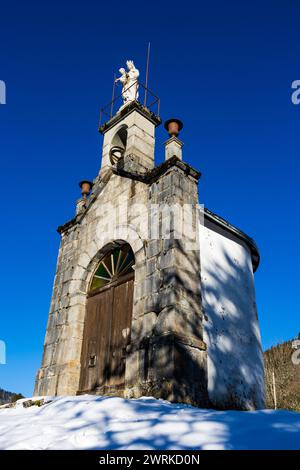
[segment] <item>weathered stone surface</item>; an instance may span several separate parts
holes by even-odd
[[[37,380],[36,393],[56,390],[56,393],[75,393],[79,382],[81,348],[87,295],[90,279],[100,257],[103,245],[114,241],[118,222],[111,217],[112,212],[120,203],[120,196],[126,201],[127,206],[122,205],[118,215],[126,221],[129,229],[124,240],[131,244],[136,256],[133,314],[132,319],[132,352],[128,352],[126,363],[126,383],[124,393],[136,395],[138,390],[159,394],[159,384],[165,375],[170,375],[175,366],[174,361],[175,350],[173,342],[151,342],[149,338],[173,334],[182,334],[190,330],[185,323],[193,319],[187,310],[192,306],[186,299],[192,292],[196,297],[200,270],[199,256],[189,260],[189,253],[182,254],[182,245],[175,241],[149,238],[148,224],[149,194],[158,204],[166,203],[171,197],[174,203],[184,204],[182,185],[188,195],[189,181],[185,186],[180,179],[189,178],[177,168],[169,169],[152,185],[153,189],[149,193],[149,186],[145,183],[113,175],[106,181],[105,186],[92,201],[79,225],[63,232],[51,305],[51,311],[57,314],[50,314],[45,344],[43,363]],[[157,207],[159,236],[168,222],[167,207]],[[150,342],[153,345],[152,359],[160,365],[157,369],[153,368],[147,373],[148,350]],[[198,336],[202,334],[201,323],[201,302],[193,304],[194,315],[199,318]],[[162,396],[169,397],[176,396],[176,382],[173,376],[171,388],[162,392]],[[164,354],[170,354],[168,364],[163,367]],[[192,267],[196,274],[189,276],[187,269]],[[127,160],[134,168],[134,160],[127,156]],[[201,360],[201,366],[205,378],[205,363]],[[207,397],[199,396],[199,403]],[[169,229],[174,231],[174,221]],[[97,195],[97,186],[92,190]],[[182,272],[180,263],[187,272]],[[106,203],[110,204],[109,208],[104,207]],[[176,217],[175,211],[171,217]]]
[[[133,110],[122,119],[117,116],[113,126],[104,127],[104,138],[102,164],[99,176],[95,179],[90,201],[77,202],[76,217],[59,228],[61,239],[48,322],[42,363],[36,379],[35,395],[77,394],[79,387],[82,345],[87,298],[92,277],[104,252],[124,241],[131,246],[135,256],[135,273],[131,336],[131,341],[126,352],[125,386],[116,390],[108,387],[94,389],[94,393],[119,394],[129,397],[147,395],[204,406],[208,405],[207,351],[203,338],[203,319],[200,272],[200,249],[197,213],[199,174],[186,164],[171,155],[168,161],[154,169],[154,134],[155,120],[146,117],[145,112]],[[125,155],[113,169],[109,159],[111,144],[122,124],[127,125],[127,143]],[[245,388],[245,400],[249,400],[250,391]],[[187,224],[183,229],[182,218]],[[253,288],[249,284],[248,295]],[[153,230],[152,221],[157,223]],[[210,337],[212,351],[214,345]]]

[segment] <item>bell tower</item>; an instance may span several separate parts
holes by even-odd
[[[126,60],[127,71],[123,68],[119,69],[121,76],[114,80],[112,102],[107,106],[101,109],[100,115],[99,132],[104,135],[101,167],[99,176],[102,177],[113,167],[126,170],[134,170],[144,174],[155,167],[154,159],[155,127],[161,123],[159,116],[159,112],[160,100],[146,87],[139,83],[139,71],[135,66],[133,60]],[[122,85],[122,91],[121,95],[115,98],[115,87],[118,82]],[[157,113],[153,113],[153,108],[156,104]],[[147,106],[148,98],[151,100],[151,105]],[[147,65],[146,84],[148,75],[148,62]],[[118,107],[117,111],[114,115],[114,109]]]
[[[107,122],[99,127],[99,132],[104,135],[100,176],[106,173],[108,169],[117,166],[118,168],[129,169],[133,167],[140,172],[146,172],[154,168],[155,129],[161,122],[160,118],[139,102],[134,100],[121,109]]]

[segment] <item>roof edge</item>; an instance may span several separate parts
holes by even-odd
[[[253,272],[257,271],[260,261],[260,255],[258,247],[255,241],[244,232],[238,228],[228,222],[228,221],[214,213],[208,209],[204,207],[204,216],[208,219],[215,223],[219,226],[228,231],[244,242],[245,242],[249,249],[250,250],[253,268]]]

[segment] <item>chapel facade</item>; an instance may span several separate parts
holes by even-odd
[[[138,99],[137,85],[134,98],[128,94],[119,110],[102,123],[99,130],[103,136],[101,168],[93,182],[81,181],[82,198],[77,201],[75,217],[58,228],[61,239],[41,366],[36,376],[35,395],[69,395],[89,393],[133,398],[148,396],[205,407],[245,409],[255,409],[264,407],[264,378],[263,359],[255,298],[254,273],[259,263],[259,253],[254,241],[239,229],[199,204],[198,183],[201,174],[182,159],[181,122],[176,118],[164,122],[169,135],[165,143],[165,162],[155,166],[155,130],[161,123],[160,115]]]

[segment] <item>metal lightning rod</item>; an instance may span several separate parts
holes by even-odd
[[[148,84],[149,67],[150,55],[150,41],[148,44],[147,58],[146,71],[145,89],[144,102],[144,106],[146,106],[147,102]]]
[[[112,118],[113,113],[114,101],[115,91],[115,87],[116,83],[115,82],[116,78],[116,74],[114,72],[113,76],[113,80],[112,97],[110,113],[110,118]]]

